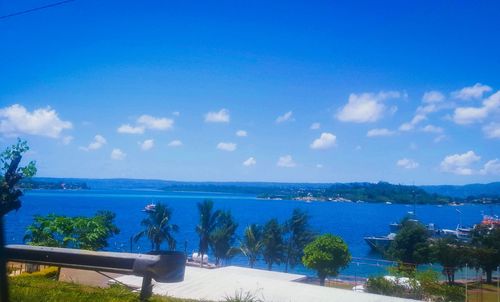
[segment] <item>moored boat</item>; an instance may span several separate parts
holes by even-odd
[[[156,209],[156,204],[152,203],[147,205],[146,205],[144,209],[141,211],[148,212],[154,212]]]

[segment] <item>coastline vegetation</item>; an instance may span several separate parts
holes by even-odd
[[[460,203],[474,203],[493,204],[500,203],[500,183],[478,184],[459,186],[438,185],[432,186],[416,186],[397,184],[392,184],[387,182],[369,183],[365,182],[324,184],[300,183],[238,183],[224,182],[218,183],[206,182],[202,183],[194,182],[183,182],[152,180],[118,179],[75,179],[53,178],[35,178],[21,180],[19,185],[21,189],[80,190],[98,189],[133,189],[142,188],[157,189],[170,192],[210,192],[234,194],[249,194],[265,199],[290,199],[310,201],[353,202],[364,201],[362,202],[381,203],[386,202],[406,204],[437,204]]]

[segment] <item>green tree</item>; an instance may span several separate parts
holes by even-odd
[[[494,226],[480,225],[475,227],[472,232],[471,249],[471,255],[474,263],[472,264],[477,268],[481,268],[486,274],[488,284],[492,282],[492,273],[500,264],[500,226]]]
[[[205,200],[202,202],[197,204],[199,215],[199,223],[195,229],[199,236],[199,253],[201,258],[200,266],[203,266],[203,258],[205,254],[207,254],[210,245],[211,239],[211,235],[217,226],[218,219],[220,215],[220,211],[213,211],[213,201],[209,200]]]
[[[21,200],[22,192],[18,187],[18,183],[23,179],[31,177],[36,174],[36,169],[35,162],[31,161],[25,166],[21,167],[19,166],[23,156],[29,149],[27,142],[19,139],[16,144],[8,148],[0,154],[0,256],[0,283],[0,301],[8,301],[8,290],[6,264],[5,254],[4,248],[5,244],[3,216],[13,210],[18,210],[21,206]]]
[[[340,237],[330,234],[326,234],[318,237],[304,248],[304,255],[302,259],[304,266],[317,271],[318,278],[320,279],[320,285],[324,285],[327,276],[337,276],[341,269],[345,268],[351,260],[351,255],[345,242]]]
[[[402,221],[402,226],[391,243],[386,253],[391,258],[401,262],[406,265],[408,264],[411,266],[429,262],[430,252],[428,240],[430,236],[427,229],[420,223],[414,220],[406,219]]]
[[[176,246],[176,241],[173,234],[179,232],[179,227],[175,224],[171,224],[172,214],[172,210],[166,205],[162,203],[157,203],[154,210],[147,213],[147,217],[140,222],[144,229],[135,235],[133,239],[136,242],[145,235],[150,241],[152,246],[152,250],[159,251],[162,243],[166,241],[168,246],[169,250],[175,250]]]
[[[314,239],[314,235],[309,224],[309,217],[306,212],[296,208],[293,211],[292,216],[285,224],[286,245],[285,256],[285,270],[287,273],[289,265],[292,269],[293,268],[300,263],[303,255],[303,251],[306,245]]]
[[[285,246],[283,236],[283,227],[278,223],[277,219],[271,219],[264,225],[263,232],[263,237],[262,242],[263,248],[262,252],[263,258],[267,265],[269,270],[271,270],[274,263],[279,265],[284,259]]]
[[[447,278],[450,285],[454,283],[455,279],[455,272],[465,266],[467,257],[467,247],[461,242],[454,238],[442,238],[433,241],[430,247],[431,255],[431,260],[436,263],[438,263],[443,267],[442,272]]]
[[[244,234],[243,239],[240,243],[239,251],[248,258],[250,267],[253,268],[255,263],[258,259],[262,252],[263,243],[262,242],[262,228],[256,224],[252,224],[244,229]]]
[[[100,211],[93,217],[76,217],[60,216],[52,214],[45,216],[35,216],[34,221],[27,229],[24,241],[31,245],[82,249],[91,250],[99,250],[107,247],[109,238],[114,235],[118,234],[119,230],[114,223],[115,214],[108,211]]]
[[[235,240],[235,234],[238,224],[234,220],[232,216],[230,211],[221,211],[217,218],[216,226],[210,234],[210,238],[209,243],[215,257],[215,264],[218,266],[222,260],[228,259],[231,255],[230,251]]]

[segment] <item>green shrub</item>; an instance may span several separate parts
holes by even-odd
[[[405,289],[404,287],[396,284],[388,280],[383,277],[370,277],[366,284],[366,292],[377,294],[389,296],[404,297]]]
[[[46,268],[36,272],[30,273],[25,272],[20,275],[20,277],[27,276],[31,276],[49,278],[55,278],[58,272],[58,268],[56,267],[48,267]]]
[[[239,290],[241,291],[237,291],[231,296],[226,296],[224,300],[226,302],[264,302],[262,299],[258,298],[256,294],[246,291],[248,292],[243,292],[243,290]]]

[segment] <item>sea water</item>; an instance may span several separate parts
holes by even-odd
[[[244,228],[251,223],[263,224],[272,217],[284,223],[291,215],[294,208],[302,209],[310,215],[310,222],[314,231],[320,234],[331,233],[344,238],[355,261],[341,273],[347,276],[360,276],[365,277],[376,274],[383,274],[386,269],[380,255],[373,252],[363,240],[363,236],[386,235],[389,231],[388,224],[401,220],[408,212],[413,211],[413,205],[386,204],[380,203],[307,202],[292,200],[272,200],[258,199],[255,195],[194,192],[169,192],[150,190],[35,190],[26,192],[22,199],[22,207],[16,212],[9,213],[6,217],[6,238],[8,244],[23,243],[26,227],[33,222],[33,216],[52,214],[74,216],[91,216],[101,209],[116,212],[115,222],[121,232],[109,239],[109,245],[105,250],[131,252],[148,252],[152,246],[145,238],[136,243],[131,243],[131,237],[141,230],[140,222],[147,215],[142,211],[147,204],[160,202],[168,204],[173,210],[172,222],[180,227],[180,231],[175,235],[178,250],[185,251],[190,254],[198,249],[198,238],[195,230],[198,220],[197,203],[206,199],[214,200],[215,209],[230,210],[239,225],[237,233],[241,237]],[[460,220],[466,226],[478,223],[484,214],[499,213],[500,206],[466,204],[461,206],[416,205],[416,212],[418,219],[425,224],[433,223],[440,228],[455,229]],[[232,265],[247,266],[247,259],[242,256],[237,256],[228,263]],[[315,273],[301,266],[296,266],[291,272],[313,275]],[[266,268],[264,261],[259,261],[256,266],[260,268]],[[284,266],[276,266],[272,268],[283,272]]]

